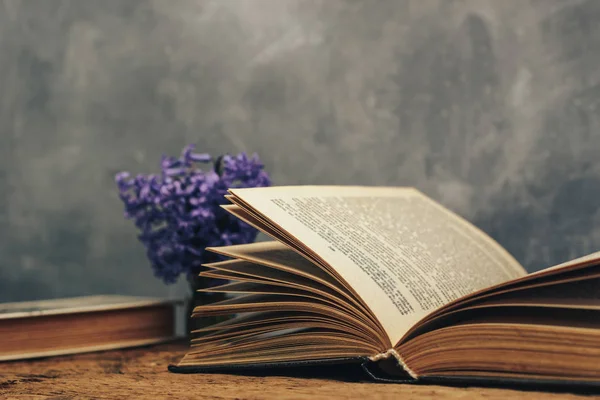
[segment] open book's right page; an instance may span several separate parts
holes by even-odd
[[[391,343],[395,343],[419,320],[430,312],[460,297],[490,286],[526,275],[526,270],[498,244],[477,228],[413,188],[352,187],[340,186],[299,186],[230,190],[236,197],[310,249],[335,270],[351,286],[378,318],[389,336]]]

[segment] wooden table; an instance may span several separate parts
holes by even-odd
[[[186,351],[187,345],[182,342],[152,347],[54,358],[44,360],[0,363],[0,399],[50,399],[59,400],[88,398],[99,399],[120,399],[138,398],[159,399],[165,398],[174,399],[208,398],[231,399],[246,398],[250,399],[351,398],[392,398],[396,399],[441,397],[453,399],[513,399],[524,398],[528,399],[593,398],[589,396],[483,388],[461,388],[356,382],[349,382],[337,379],[303,378],[284,376],[246,376],[207,374],[187,375],[168,373],[167,366],[178,361]]]

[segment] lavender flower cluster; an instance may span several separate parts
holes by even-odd
[[[119,195],[125,206],[125,217],[133,220],[140,231],[139,239],[144,245],[155,275],[167,283],[174,283],[181,273],[196,273],[201,264],[217,260],[217,256],[205,250],[206,247],[248,243],[255,240],[258,231],[228,213],[219,206],[226,203],[224,196],[229,188],[270,186],[270,180],[257,156],[249,157],[243,152],[236,156],[224,155],[214,160],[209,154],[194,153],[194,145],[188,145],[179,158],[163,156],[160,174],[140,175],[133,177],[127,172],[118,173],[115,178],[119,191]],[[199,164],[210,165],[208,170],[199,169]]]

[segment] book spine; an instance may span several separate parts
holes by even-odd
[[[412,378],[416,380],[419,379],[417,375],[406,363],[400,354],[393,348],[391,348],[385,352],[369,357],[369,360],[373,362],[377,362],[381,360],[388,359],[391,357],[395,358],[399,366],[401,366],[404,371]]]

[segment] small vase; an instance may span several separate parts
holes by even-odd
[[[192,336],[191,332],[194,330],[203,328],[228,319],[228,316],[215,316],[195,318],[191,317],[195,307],[221,301],[226,299],[226,295],[223,293],[213,293],[199,292],[198,290],[210,287],[211,280],[198,276],[201,271],[196,271],[189,276],[188,280],[190,288],[190,295],[187,302],[186,317],[186,334],[190,337]]]

